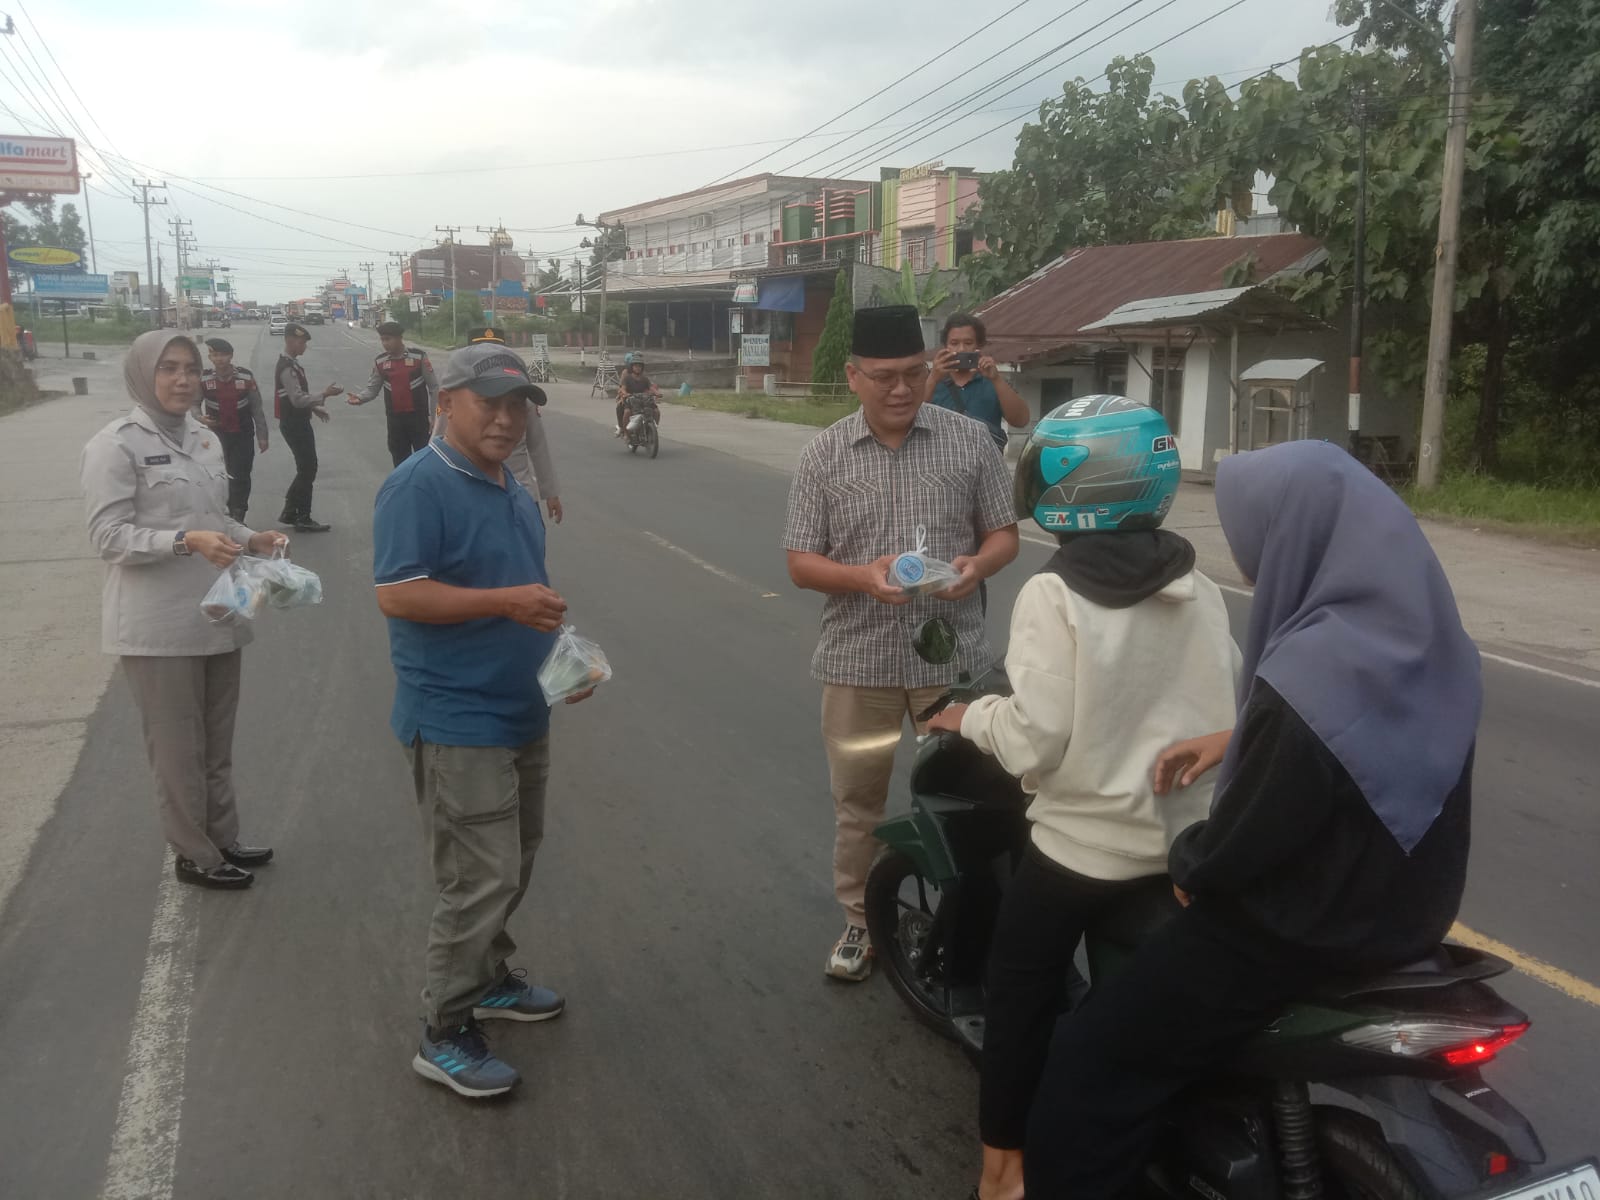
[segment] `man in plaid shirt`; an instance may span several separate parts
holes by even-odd
[[[877,848],[871,832],[882,821],[894,759],[905,720],[927,708],[963,671],[982,671],[993,659],[985,634],[978,586],[1017,557],[1019,542],[1009,479],[1000,453],[981,423],[922,402],[929,370],[917,310],[911,306],[858,310],[847,377],[861,407],[814,438],[803,453],[790,492],[784,544],[793,583],[827,595],[812,674],[823,683],[822,728],[836,810],[834,887],[846,918],[846,930],[831,953],[825,972],[838,979],[860,982],[871,972],[871,951],[864,916],[865,879]],[[896,555],[919,548],[919,539],[928,556],[948,562],[960,572],[960,581],[933,595],[911,596],[894,584],[890,570]],[[919,637],[953,630],[959,642],[956,660],[938,665],[925,662],[912,648]]]

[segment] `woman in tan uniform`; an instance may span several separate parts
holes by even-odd
[[[239,692],[241,647],[252,638],[248,624],[214,624],[201,614],[200,603],[218,575],[244,551],[265,556],[288,541],[279,531],[254,532],[226,515],[227,477],[219,438],[190,415],[200,390],[201,360],[194,341],[169,329],[141,334],[128,352],[123,375],[135,407],[100,430],[85,446],[80,468],[90,539],[106,565],[102,617],[103,650],[119,656],[141,714],[147,752],[155,777],[163,831],[175,854],[178,881],[212,888],[243,889],[254,880],[249,868],[269,862],[272,850],[240,845],[231,772],[231,749]]]

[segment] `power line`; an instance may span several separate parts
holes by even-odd
[[[1016,4],[932,57],[919,64],[889,84],[813,129],[782,146],[712,180],[707,187],[739,175],[766,159],[789,149],[800,142],[817,134],[828,126],[858,110],[977,37],[1032,0],[1020,0]]]

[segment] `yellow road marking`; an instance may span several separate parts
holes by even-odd
[[[1600,1007],[1600,988],[1537,958],[1524,954],[1501,942],[1457,923],[1450,930],[1450,936],[1465,945],[1499,956],[1524,973],[1573,998],[1596,1007]]]

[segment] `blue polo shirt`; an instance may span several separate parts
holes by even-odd
[[[932,404],[967,416],[986,426],[999,447],[1004,450],[1008,443],[1008,436],[1003,427],[1003,412],[995,385],[983,375],[977,374],[964,386],[958,385],[949,375],[938,383],[930,400]]]
[[[503,485],[495,483],[440,437],[395,469],[377,493],[374,524],[374,576],[379,586],[426,578],[465,588],[496,588],[548,582],[545,564],[545,531],[537,504],[507,470]],[[391,657],[398,680],[390,725],[401,742],[410,746],[418,735],[426,742],[444,745],[518,747],[547,733],[550,715],[535,676],[556,638],[502,617],[439,625],[389,618]]]

